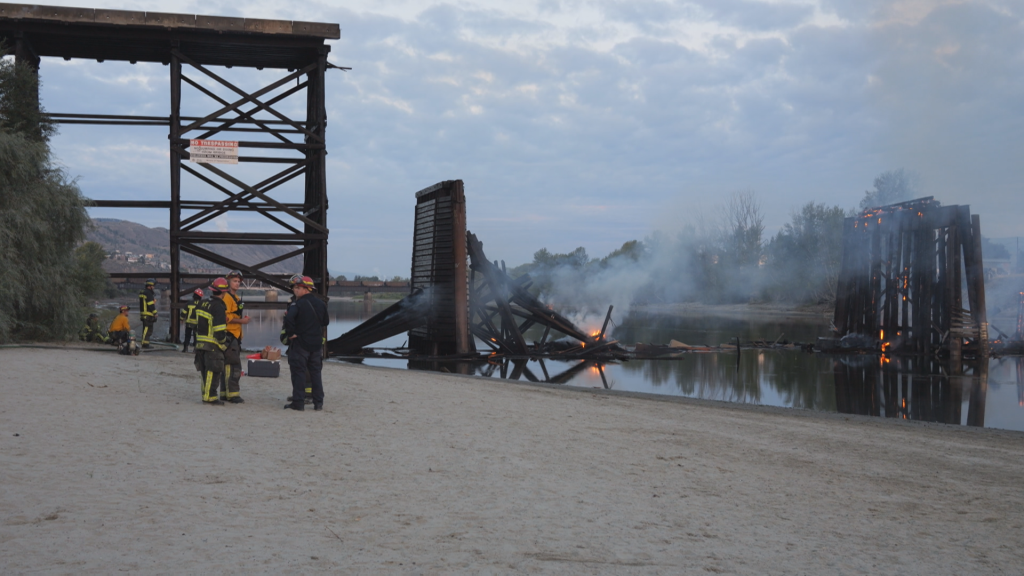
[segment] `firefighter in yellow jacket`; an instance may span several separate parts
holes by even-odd
[[[129,307],[126,305],[119,306],[119,313],[114,319],[108,329],[108,341],[110,344],[119,345],[127,342],[129,334],[131,330],[128,318]]]
[[[240,395],[241,360],[242,326],[249,323],[250,318],[243,315],[244,304],[238,292],[241,284],[242,276],[240,272],[230,271],[226,277],[229,287],[223,298],[226,311],[227,345],[225,352],[225,367],[221,392],[221,399],[231,403],[243,403],[244,401]]]
[[[140,319],[143,326],[142,339],[142,344],[143,348],[150,348],[150,340],[157,317],[157,312],[154,289],[155,283],[155,279],[147,279],[144,290],[139,293],[140,309]]]
[[[203,301],[196,309],[197,324],[196,329],[195,366],[201,375],[202,402],[209,405],[222,405],[225,403],[217,396],[225,366],[224,352],[227,347],[226,314],[223,299],[228,291],[228,282],[223,278],[217,278],[211,285],[211,300]]]

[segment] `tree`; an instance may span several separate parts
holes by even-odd
[[[902,168],[884,172],[874,179],[874,190],[866,191],[864,197],[860,203],[860,209],[866,209],[911,200],[919,195],[918,184],[919,178],[915,173],[906,171]]]
[[[723,209],[723,246],[726,257],[737,267],[746,267],[758,265],[762,254],[762,237],[764,229],[762,208],[753,191],[746,191],[733,193]]]
[[[84,246],[76,253],[90,222],[85,207],[87,202],[72,179],[52,162],[48,142],[54,131],[37,102],[37,80],[35,72],[22,64],[0,59],[0,342],[22,339],[67,339],[74,335],[83,319],[88,299],[104,287],[98,280],[103,255],[97,246]]]
[[[809,202],[803,206],[771,241],[768,246],[768,267],[771,278],[769,289],[774,299],[791,301],[834,302],[840,265],[843,221],[847,214],[841,207]]]

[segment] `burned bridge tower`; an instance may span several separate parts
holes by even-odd
[[[969,206],[943,206],[928,197],[907,202],[869,209],[844,221],[842,266],[838,283],[834,323],[839,336],[859,335],[877,341],[882,352],[927,356],[942,355],[958,361],[964,353],[984,358],[988,352],[988,334],[979,216],[970,214]]]

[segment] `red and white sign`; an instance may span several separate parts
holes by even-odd
[[[238,141],[204,140],[192,139],[190,142],[190,161],[199,163],[238,164]]]

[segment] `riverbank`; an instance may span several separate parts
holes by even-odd
[[[281,409],[289,392],[286,379],[242,379],[245,404],[213,407],[198,404],[199,381],[189,355],[166,351],[125,358],[105,351],[0,349],[0,573],[218,572],[235,573],[305,571],[430,574],[535,572],[563,574],[729,573],[734,574],[994,574],[1019,572],[1024,495],[1017,487],[1024,472],[1024,433],[1010,432],[540,386],[431,373],[377,369],[331,363],[325,369],[325,411],[297,413]]]

